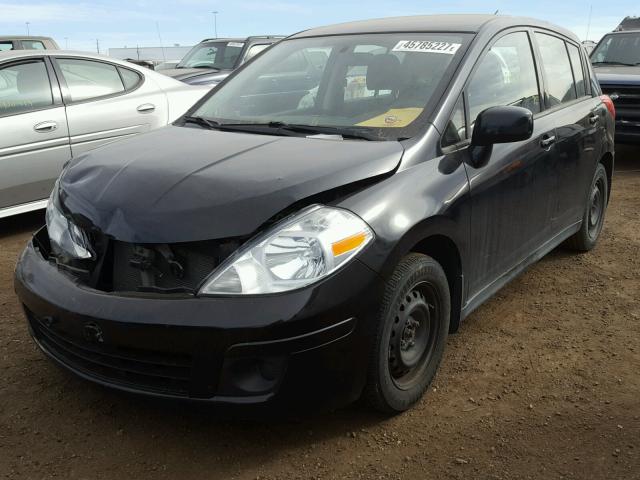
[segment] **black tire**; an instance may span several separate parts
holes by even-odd
[[[449,286],[443,269],[433,258],[413,252],[402,259],[387,282],[381,308],[375,328],[367,381],[362,398],[375,409],[385,413],[397,414],[408,409],[420,399],[430,384],[440,364],[448,335],[451,311]]]
[[[594,248],[596,244],[603,227],[606,210],[608,202],[608,180],[606,170],[602,164],[598,164],[589,191],[582,223],[580,230],[567,240],[567,246],[575,251],[586,252]]]

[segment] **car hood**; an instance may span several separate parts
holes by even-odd
[[[205,76],[215,76],[221,74],[225,76],[229,74],[229,70],[222,70],[202,68],[178,68],[174,69],[169,69],[158,71],[163,74],[182,81],[196,77]]]
[[[594,67],[594,71],[600,84],[636,85],[640,85],[640,66],[636,67],[626,66],[609,66],[605,67]]]
[[[377,142],[296,137],[287,137],[218,131],[187,127],[171,126],[105,146],[73,160],[60,178],[61,198],[66,208],[75,216],[117,239],[134,243],[170,243],[234,237],[251,235],[268,220],[296,202],[326,191],[391,172],[399,165],[403,151],[401,144],[393,141]]]

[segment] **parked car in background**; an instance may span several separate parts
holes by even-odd
[[[161,70],[163,74],[170,76],[189,84],[208,85],[215,85],[223,80],[235,69],[274,43],[283,38],[282,36],[252,36],[247,38],[205,39],[191,49],[175,68]]]
[[[154,68],[155,71],[159,71],[166,70],[175,69],[180,62],[181,61],[178,60],[174,61],[167,61],[158,63]]]
[[[53,185],[63,166],[69,159],[106,143],[164,126],[176,119],[208,91],[208,87],[189,86],[160,74],[130,63],[92,54],[49,50],[43,51],[13,51],[0,53],[0,218],[44,207]]]
[[[0,36],[0,52],[12,50],[42,50],[59,49],[57,44],[51,37],[31,36]]]
[[[586,40],[582,42],[582,44],[588,54],[590,54],[593,50],[597,44],[597,43],[591,40]]]
[[[418,402],[437,371],[450,330],[510,280],[564,241],[579,252],[593,249],[602,230],[613,168],[613,119],[577,37],[568,31],[537,20],[488,15],[457,15],[380,19],[316,28],[287,37],[244,66],[169,127],[104,147],[68,164],[54,191],[47,212],[47,225],[30,241],[17,266],[15,285],[37,345],[56,362],[84,378],[130,392],[225,404],[299,407],[321,402],[333,407],[361,397],[383,412],[398,413]],[[319,60],[314,77],[304,74],[303,57]]]
[[[616,114],[616,141],[622,143],[640,143],[640,19],[633,17],[624,20],[615,31],[604,36],[591,54],[591,60],[599,83],[604,93],[608,95],[614,102]]]

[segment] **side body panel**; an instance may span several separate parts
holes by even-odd
[[[140,86],[131,91],[113,95],[76,102],[72,101],[61,70],[57,67],[56,72],[60,82],[65,102],[73,156],[77,156],[87,151],[112,141],[124,138],[158,128],[167,124],[168,118],[168,107],[165,93],[153,82],[145,79]]]
[[[23,210],[10,207],[37,202],[48,198],[52,187],[64,164],[71,156],[66,116],[58,85],[52,70],[45,59],[53,96],[53,106],[29,112],[0,117],[0,172],[0,218]],[[17,63],[8,62],[0,67]]]

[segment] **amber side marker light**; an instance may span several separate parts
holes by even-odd
[[[607,95],[601,95],[600,98],[603,103],[613,118],[615,119],[616,115],[616,112],[615,105],[612,99]]]
[[[360,246],[367,240],[367,236],[365,232],[361,232],[336,242],[332,244],[332,252],[334,256],[338,256],[356,249]]]

